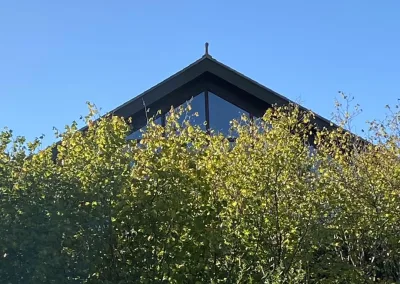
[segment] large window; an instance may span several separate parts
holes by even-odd
[[[183,113],[182,117],[179,120],[181,124],[185,119],[188,119],[192,125],[198,125],[205,130],[206,128],[205,121],[206,123],[206,116],[205,99],[205,95],[206,94],[202,93],[187,101],[184,105],[183,103],[184,108],[188,104],[190,104],[192,110],[186,113]],[[194,115],[197,113],[197,116]]]
[[[203,92],[187,101],[183,105],[185,108],[189,103],[191,106],[191,110],[183,113],[179,120],[180,124],[186,119],[188,119],[192,125],[197,125],[205,130],[208,128],[212,129],[217,133],[221,133],[227,136],[237,136],[230,131],[230,120],[239,119],[244,114],[249,115],[247,112],[216,95],[210,92]],[[140,129],[142,130],[137,130],[127,137],[128,140],[141,139],[143,133],[146,129],[146,125]],[[161,116],[155,121],[160,124],[161,124],[163,120]],[[206,102],[208,95],[208,103]],[[165,114],[167,117],[169,112]]]
[[[239,119],[243,114],[247,114],[247,112],[216,95],[212,93],[209,93],[209,118],[210,128],[214,130],[218,133],[222,133],[225,135],[233,136],[233,133],[230,133],[230,121],[235,119]]]

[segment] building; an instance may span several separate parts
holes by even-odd
[[[190,100],[193,111],[199,114],[194,122],[205,126],[204,121],[211,128],[219,132],[228,133],[230,120],[240,117],[241,113],[246,113],[251,117],[260,117],[273,105],[280,105],[294,103],[287,98],[260,84],[214,59],[208,52],[208,45],[206,42],[206,52],[200,59],[138,96],[111,111],[110,114],[132,119],[133,132],[127,139],[136,139],[141,137],[140,129],[145,127],[148,117],[154,116],[160,109],[162,114],[155,120],[159,123],[164,124],[165,116],[172,106],[176,107]],[[316,116],[316,123],[321,127],[330,128],[330,121],[320,116]]]

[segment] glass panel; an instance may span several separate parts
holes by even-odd
[[[141,139],[143,134],[143,131],[146,131],[147,126],[146,125],[142,127],[142,128],[135,131],[129,135],[127,136],[126,140],[134,140]],[[156,124],[162,124],[162,119],[160,115],[155,121]]]
[[[206,119],[205,110],[205,97],[204,93],[200,93],[200,94],[194,97],[185,103],[183,105],[184,108],[187,104],[190,104],[192,109],[187,113],[183,113],[181,119],[180,117],[179,121],[181,124],[185,119],[185,118],[189,119],[190,123],[193,125],[199,125],[202,129],[206,129],[205,123]],[[195,113],[199,114],[197,115],[199,116],[194,116]]]
[[[191,112],[188,114],[191,115],[197,112],[198,116],[192,116],[190,120],[190,122],[194,125],[198,125],[205,130],[206,128],[205,121],[206,123],[205,100],[205,94],[201,93],[190,100],[189,102],[192,108]]]
[[[248,114],[247,112],[212,93],[209,93],[209,105],[210,127],[218,133],[222,133],[225,135],[232,135],[229,130],[230,130],[230,121],[235,119],[239,119],[244,114]]]

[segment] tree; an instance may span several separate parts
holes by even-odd
[[[56,162],[50,149],[39,151],[40,140],[30,143],[6,130],[0,136],[0,243],[0,278],[5,283],[274,283],[348,283],[377,282],[388,283],[400,281],[400,244],[399,137],[393,124],[394,113],[386,124],[371,123],[376,139],[370,142],[360,139],[339,127],[333,130],[319,129],[313,124],[313,113],[300,111],[295,105],[270,108],[261,119],[252,120],[245,116],[231,123],[237,137],[234,142],[215,132],[209,133],[181,118],[187,109],[171,110],[165,126],[158,125],[150,118],[147,129],[139,143],[125,141],[130,126],[122,118],[107,116],[94,120],[96,113],[92,107],[86,121],[88,127],[85,132],[80,132],[74,122],[62,135]],[[311,143],[317,151],[310,151]]]

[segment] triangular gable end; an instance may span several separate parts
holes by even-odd
[[[146,112],[144,104],[148,110],[147,117],[155,115],[158,110],[165,114],[172,106],[179,106],[194,97],[205,92],[215,94],[234,105],[255,116],[261,116],[272,104],[282,105],[294,102],[267,88],[214,59],[210,55],[205,55],[200,59],[147,91],[110,112],[112,114],[128,118],[132,118],[133,124],[133,131],[142,128],[146,123]],[[331,127],[330,121],[317,115],[316,122],[320,127]]]

